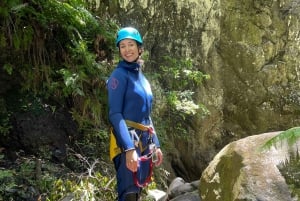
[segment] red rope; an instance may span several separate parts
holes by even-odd
[[[141,188],[146,187],[150,182],[151,184],[153,172],[153,163],[152,159],[153,151],[152,149],[151,152],[149,154],[139,157],[139,161],[144,162],[151,160],[149,166],[149,173],[146,179],[145,178],[145,182],[141,184],[138,180],[137,176],[137,172],[134,172],[133,175],[134,182],[136,186]],[[148,132],[151,137],[154,133],[154,129],[150,126],[148,129]]]
[[[138,161],[145,162],[149,160],[151,160],[149,166],[149,174],[145,180],[145,182],[141,184],[138,180],[137,176],[137,172],[134,172],[133,175],[134,182],[136,186],[141,188],[146,186],[150,183],[151,183],[153,172],[153,165],[152,156],[151,158],[152,154],[151,152],[150,154],[142,156],[138,159],[140,160]]]

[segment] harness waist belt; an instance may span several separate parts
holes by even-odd
[[[111,128],[110,131],[110,159],[113,160],[113,158],[122,152],[122,150],[117,144],[117,142],[115,136],[113,132],[113,128]],[[153,134],[153,128],[150,126],[139,123],[129,120],[125,120],[126,123],[128,127],[133,127],[131,128],[137,129],[143,131],[148,131],[150,135]]]
[[[126,123],[128,127],[132,127],[139,130],[144,131],[149,131],[152,135],[153,131],[153,128],[150,126],[145,125],[132,121],[129,120],[125,120]]]

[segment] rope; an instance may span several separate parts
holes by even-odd
[[[144,182],[145,183],[140,183],[138,180],[137,176],[137,172],[134,172],[133,175],[134,182],[136,186],[141,188],[146,187],[150,182],[151,184],[153,172],[153,167],[152,154],[154,153],[148,153],[150,154],[139,157],[139,161],[144,162],[149,161],[147,160],[151,160],[149,166],[149,173],[147,177]]]

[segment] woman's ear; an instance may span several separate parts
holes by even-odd
[[[142,54],[144,50],[143,47],[138,47],[138,52],[140,56]]]

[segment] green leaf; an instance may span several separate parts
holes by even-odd
[[[13,70],[13,66],[10,64],[4,64],[3,69],[10,75],[12,75]]]
[[[296,143],[296,142],[300,137],[300,127],[295,127],[290,129],[289,129],[280,133],[276,136],[272,138],[265,143],[262,148],[265,149],[269,149],[273,146],[275,146],[280,142],[287,142],[289,146],[291,146]]]
[[[10,177],[14,176],[14,172],[11,170],[0,170],[0,179],[7,178],[5,177]]]

